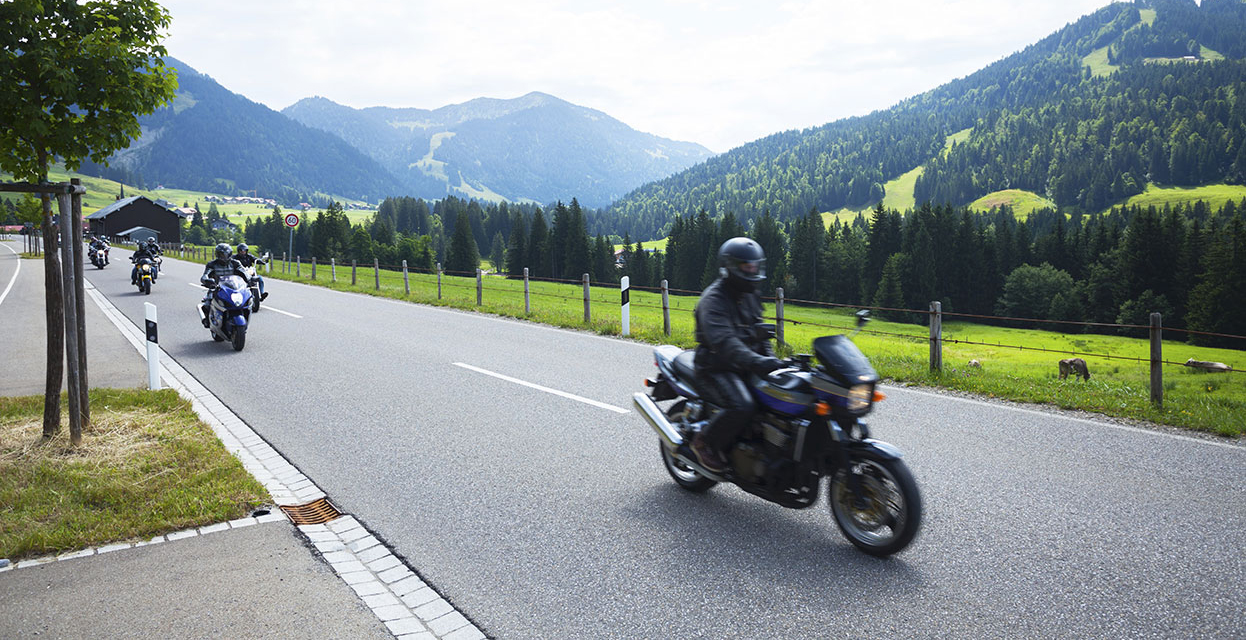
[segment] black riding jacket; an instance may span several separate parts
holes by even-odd
[[[250,267],[256,264],[265,264],[265,261],[248,252],[247,254],[243,254],[239,253],[234,255],[233,259],[237,260],[243,267]]]
[[[201,282],[205,283],[209,282],[216,283],[222,278],[232,275],[236,275],[245,279],[247,275],[243,270],[241,264],[233,257],[224,259],[216,259],[207,263],[203,274],[201,277]]]
[[[728,371],[740,373],[750,371],[763,360],[773,357],[769,341],[755,336],[754,324],[762,322],[762,305],[759,293],[736,291],[729,287],[724,278],[719,278],[703,291],[695,310],[697,348],[694,361],[697,370],[714,371]]]

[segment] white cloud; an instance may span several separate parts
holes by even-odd
[[[696,141],[720,152],[777,131],[812,126],[881,108],[971,72],[1029,44],[1107,3],[1103,0],[1061,0],[1038,2],[877,0],[873,2],[656,0],[589,2],[562,0],[462,0],[457,2],[219,1],[165,0],[173,19],[168,45],[169,53],[251,99],[277,109],[316,94],[353,107],[378,106],[434,108],[479,97],[511,98],[538,90],[609,114],[637,129],[675,139]]]

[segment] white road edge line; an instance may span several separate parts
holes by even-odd
[[[19,253],[11,247],[4,243],[5,248],[12,252],[17,256],[18,256],[17,263],[13,276],[8,284],[0,295],[0,304],[2,304],[12,288],[20,271],[20,267],[22,260]]]
[[[263,308],[292,317],[298,319],[302,319],[303,316],[282,310],[276,308],[269,305],[264,305]],[[195,283],[186,283],[190,286],[197,288],[202,288],[202,285]]]
[[[628,414],[629,410],[572,394],[515,378],[456,361],[453,365],[487,375],[503,380],[590,405],[622,414]]]

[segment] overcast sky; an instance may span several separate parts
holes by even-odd
[[[643,0],[580,2],[557,0],[440,0],[436,2],[389,0],[162,0],[173,19],[166,45],[170,55],[209,75],[230,90],[277,110],[315,94],[355,108],[374,106],[435,108],[480,97],[514,98],[536,90],[607,113],[635,129],[673,139],[697,142],[718,153],[778,131],[809,127],[887,107],[987,65],[1108,4],[1107,0],[857,0],[853,1]]]

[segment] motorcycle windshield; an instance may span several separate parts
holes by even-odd
[[[818,359],[835,380],[845,386],[877,382],[879,378],[866,357],[852,341],[843,335],[822,336],[814,340],[813,347]]]
[[[222,289],[227,289],[235,291],[240,291],[247,288],[246,282],[240,277],[236,275],[231,275],[225,277],[220,280],[219,284]]]

